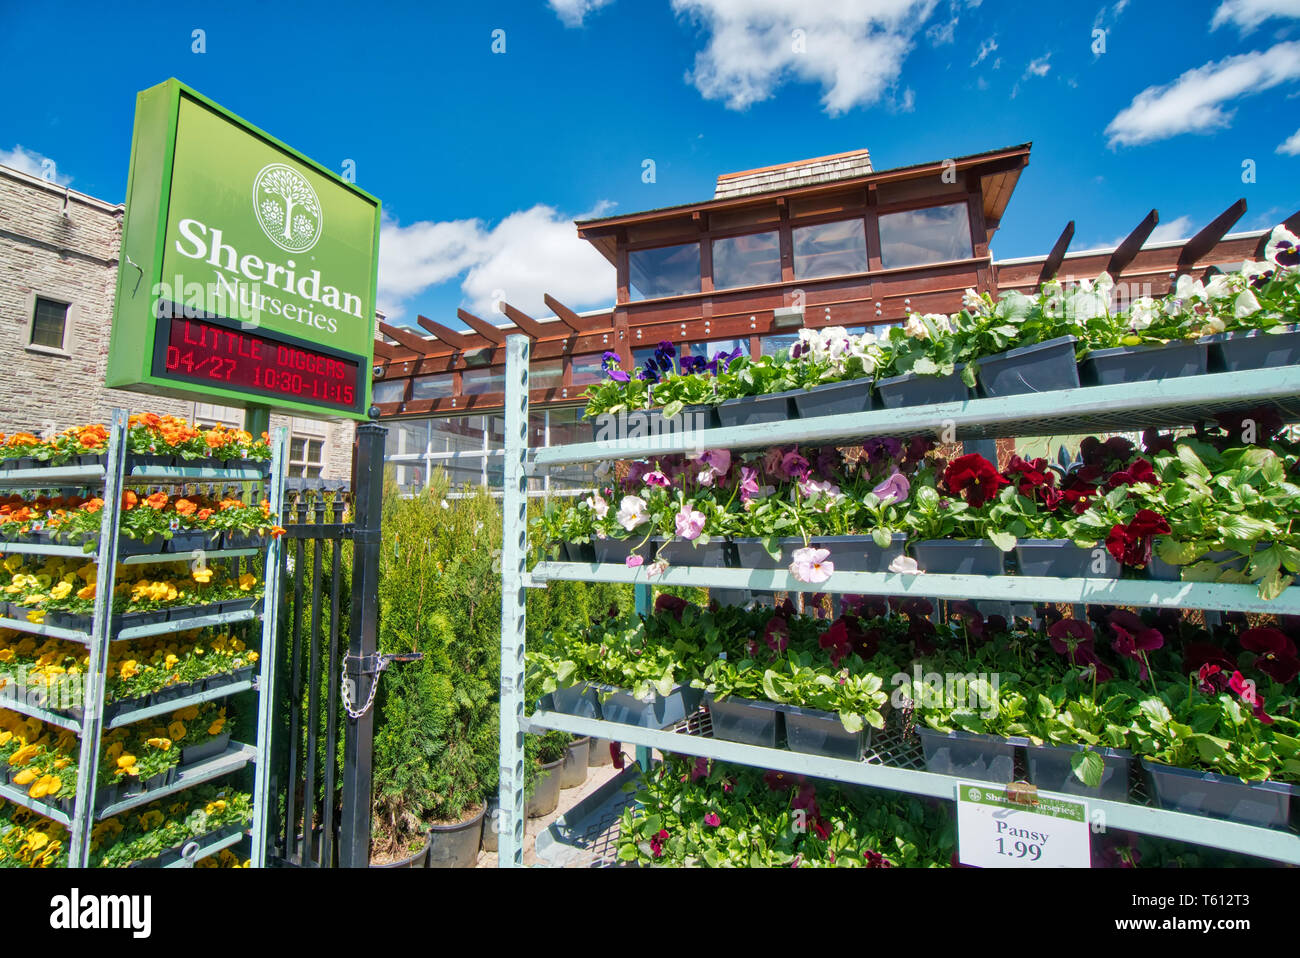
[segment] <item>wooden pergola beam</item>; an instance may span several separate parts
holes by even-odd
[[[457,315],[460,319],[490,342],[498,345],[504,344],[507,332],[463,309],[457,309]]]
[[[390,361],[397,355],[397,351],[389,344],[377,338],[374,342],[374,352],[377,357]]]
[[[1247,202],[1245,198],[1241,198],[1229,207],[1185,243],[1179,257],[1175,271],[1180,273],[1188,271],[1201,259],[1208,254],[1229,231],[1247,210]]]
[[[582,333],[589,332],[599,329],[612,328],[612,311],[610,315],[611,323],[602,323],[598,317],[582,317],[572,310],[548,294],[544,294],[543,299],[547,307],[568,327],[575,332]]]
[[[393,326],[380,321],[379,326],[380,332],[404,346],[412,350],[419,356],[425,356],[429,350],[430,342],[422,337],[417,335],[409,330]]]
[[[501,306],[506,316],[527,335],[533,339],[540,339],[549,333],[537,320],[515,307],[502,300]]]
[[[1042,284],[1052,279],[1059,271],[1075,231],[1075,221],[1071,220],[1062,231],[1044,262],[1040,272],[1038,282]]]
[[[468,338],[444,325],[429,319],[422,315],[417,317],[417,323],[422,327],[454,350],[462,352],[475,347]]]
[[[1117,277],[1134,259],[1159,222],[1158,210],[1152,209],[1147,215],[1121,243],[1112,255],[1105,270],[1113,277]]]

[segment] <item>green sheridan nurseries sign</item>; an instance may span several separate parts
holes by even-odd
[[[231,406],[269,406],[308,415],[365,418],[369,406],[374,327],[380,206],[378,200],[172,79],[138,95],[119,275],[106,384],[165,395],[196,396]]]

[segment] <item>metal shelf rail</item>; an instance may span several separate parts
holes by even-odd
[[[837,572],[825,583],[805,584],[785,570],[672,568],[651,581],[645,569],[605,564],[542,562],[527,572],[527,478],[559,465],[689,452],[710,448],[752,449],[784,444],[848,443],[869,436],[935,434],[945,441],[1184,427],[1224,412],[1249,410],[1263,403],[1276,403],[1287,421],[1300,421],[1300,366],[1204,375],[1152,382],[1053,391],[1049,404],[1038,394],[883,410],[676,434],[528,449],[528,339],[522,336],[507,337],[501,702],[500,863],[503,868],[523,864],[523,736],[529,728],[555,729],[633,744],[643,756],[649,748],[953,800],[958,778],[878,763],[845,761],[544,711],[524,716],[525,589],[561,580],[632,584],[636,590],[638,611],[649,608],[650,586],[689,586],[766,591],[845,593],[1216,610],[1300,614],[1300,588],[1289,589],[1273,601],[1260,600],[1254,585],[1128,580]],[[1113,827],[1300,865],[1300,836],[1292,833],[1134,804],[1089,799]]]
[[[24,700],[21,692],[0,691],[0,706],[76,732],[81,739],[77,789],[71,814],[29,797],[24,789],[0,784],[0,795],[69,827],[69,866],[86,867],[94,821],[237,770],[250,763],[255,765],[251,862],[254,868],[264,864],[265,844],[263,838],[270,795],[269,764],[265,759],[273,713],[270,694],[259,694],[256,743],[232,745],[226,752],[183,772],[172,785],[131,797],[95,812],[96,781],[102,732],[191,704],[252,689],[274,689],[274,647],[281,541],[273,537],[265,550],[265,590],[259,608],[121,629],[110,607],[118,564],[191,561],[192,552],[117,558],[122,492],[128,484],[160,486],[205,483],[265,483],[271,515],[279,515],[283,502],[285,429],[276,430],[269,468],[128,467],[128,412],[115,408],[111,417],[105,464],[0,470],[0,489],[46,490],[72,487],[101,489],[104,505],[97,548],[88,554],[80,546],[36,543],[0,543],[0,553],[82,557],[97,563],[99,583],[89,632],[62,629],[12,618],[0,618],[0,627],[86,644],[89,651],[89,668],[85,674],[81,721],[51,711],[43,704]],[[262,618],[262,642],[257,683],[245,681],[160,706],[135,710],[105,722],[103,696],[110,643],[165,633],[250,620]],[[262,554],[262,549],[205,550],[205,560]]]

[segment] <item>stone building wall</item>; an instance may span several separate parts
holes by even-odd
[[[107,421],[114,407],[176,415],[195,421],[221,421],[242,426],[242,409],[111,389],[104,386],[124,208],[0,165],[0,431],[53,432],[81,422]],[[313,441],[322,443],[324,479],[350,478],[353,423],[346,420],[318,421],[275,414],[272,428],[283,426],[306,447]],[[44,346],[31,342],[37,297],[69,305],[62,346]]]

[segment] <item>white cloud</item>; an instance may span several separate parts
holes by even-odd
[[[926,34],[928,40],[935,46],[947,45],[954,42],[956,28],[959,22],[958,18],[954,16],[945,22],[936,24],[927,29]]]
[[[1028,64],[1024,73],[1021,79],[1026,79],[1032,76],[1043,77],[1047,75],[1051,68],[1050,62],[1051,54],[1050,52],[1043,56],[1032,61]]]
[[[1137,95],[1129,106],[1116,115],[1106,129],[1111,146],[1149,143],[1187,132],[1204,133],[1227,127],[1231,122],[1233,111],[1223,109],[1223,105],[1239,97],[1259,92],[1300,77],[1300,40],[1277,44],[1265,51],[1232,56],[1185,72],[1169,85],[1149,87]]]
[[[1295,156],[1300,154],[1300,128],[1295,133],[1277,147],[1276,152],[1279,154]]]
[[[567,27],[579,27],[583,25],[586,15],[594,12],[610,4],[613,0],[548,0],[548,4]]]
[[[706,99],[723,100],[728,108],[741,111],[772,96],[777,87],[791,79],[821,84],[824,111],[833,116],[876,102],[896,83],[916,35],[937,6],[939,0],[824,0],[815,4],[802,0],[671,0],[674,12],[699,24],[709,36],[707,48],[696,53],[694,67],[686,76]]]
[[[1300,17],[1300,0],[1223,0],[1215,11],[1211,23],[1211,30],[1215,30],[1226,23],[1233,23],[1242,34],[1250,33],[1266,20],[1273,17],[1290,18]]]
[[[977,66],[998,49],[998,45],[996,41],[996,34],[981,42],[975,58],[971,64],[972,67]]]
[[[467,309],[486,318],[497,318],[492,312],[497,296],[535,317],[551,314],[542,299],[545,292],[577,310],[612,302],[615,291],[615,269],[588,243],[578,238],[571,218],[546,205],[538,205],[511,214],[492,228],[478,219],[443,222],[421,221],[404,226],[386,217],[381,229],[379,280],[379,308],[392,321],[404,316],[407,302],[430,287],[460,277]],[[578,218],[598,217],[611,206],[603,202]],[[446,323],[449,317],[430,317]]]
[[[55,161],[39,153],[29,150],[18,144],[11,151],[0,150],[0,164],[47,180],[65,187],[71,183],[73,177],[59,173]]]
[[[1113,26],[1128,5],[1129,0],[1119,0],[1111,6],[1102,5],[1094,18],[1093,29],[1105,28],[1109,29],[1108,24]]]

